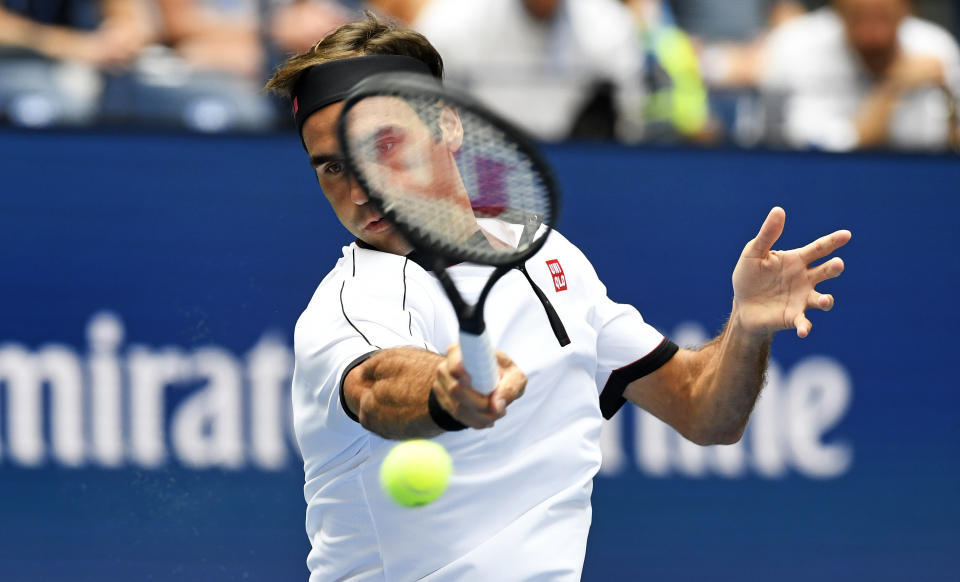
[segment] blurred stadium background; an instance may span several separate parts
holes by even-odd
[[[422,28],[447,56],[450,79],[517,113],[517,120],[541,140],[566,192],[560,229],[587,252],[615,299],[636,304],[648,320],[684,346],[714,335],[729,307],[729,274],[739,251],[774,203],[788,209],[785,247],[840,227],[853,229],[845,276],[826,285],[839,299],[833,314],[813,316],[814,334],[803,342],[783,333],[774,346],[768,384],[742,443],[727,447],[695,447],[647,415],[625,410],[607,425],[584,580],[848,580],[960,580],[960,434],[956,350],[960,181],[956,116],[958,4],[949,0],[918,0],[908,5],[921,22],[915,61],[835,81],[807,83],[782,71],[822,72],[814,58],[774,66],[771,53],[824,14],[826,2],[757,1],[451,0],[351,2],[275,0],[0,0],[0,493],[0,580],[294,580],[306,578],[301,466],[292,438],[286,390],[291,371],[293,323],[348,239],[320,194],[282,102],[261,92],[272,67],[367,7]],[[903,0],[842,0],[847,25],[867,22],[860,57],[869,63],[870,39],[882,46],[885,10]],[[874,88],[886,82],[898,88],[888,127],[872,142],[858,123]],[[805,133],[799,111],[833,116],[830,131]],[[491,14],[487,23],[469,17],[478,6]],[[501,54],[476,47],[505,45]]]

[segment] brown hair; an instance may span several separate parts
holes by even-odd
[[[329,61],[352,57],[372,55],[403,55],[415,58],[424,62],[435,77],[442,78],[443,64],[440,55],[424,36],[412,30],[401,28],[391,23],[379,20],[373,13],[367,11],[364,19],[344,24],[321,40],[309,50],[291,57],[281,66],[277,68],[265,88],[275,93],[289,97],[300,76],[306,69]]]

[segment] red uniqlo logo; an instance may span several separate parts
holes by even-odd
[[[548,260],[546,263],[552,276],[556,292],[567,290],[567,285],[566,280],[561,266],[557,260]]]

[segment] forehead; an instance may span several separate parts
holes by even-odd
[[[366,98],[354,105],[348,113],[348,122],[349,140],[360,139],[383,127],[401,127],[405,129],[415,129],[424,127],[417,114],[409,103],[403,99],[387,96],[375,96]]]
[[[305,145],[310,156],[329,155],[336,153],[339,149],[336,134],[337,121],[343,108],[343,102],[337,102],[324,107],[312,114],[303,125],[302,134]]]
[[[348,113],[350,122],[348,126],[351,140],[360,140],[385,127],[401,127],[407,130],[426,129],[416,112],[409,103],[402,99],[386,96],[377,96],[363,99],[352,107]],[[343,102],[338,102],[320,109],[309,117],[303,127],[303,137],[308,153],[312,157],[334,154],[340,150],[337,135],[337,124],[344,107]]]

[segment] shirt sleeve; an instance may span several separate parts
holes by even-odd
[[[618,303],[608,297],[606,287],[598,278],[592,266],[584,256],[588,275],[587,287],[592,305],[587,314],[588,322],[597,332],[597,366],[596,379],[600,392],[601,411],[605,419],[611,418],[625,403],[623,392],[629,383],[655,371],[668,361],[677,351],[677,346],[654,327],[645,321],[638,310],[631,305]]]
[[[592,318],[598,332],[598,357],[597,384],[602,387],[600,393],[600,406],[604,418],[609,419],[627,402],[623,394],[628,384],[655,371],[671,359],[678,349],[677,345],[644,320],[637,309],[629,305],[616,303],[604,295],[598,302]]]
[[[377,350],[410,346],[437,352],[430,339],[433,334],[433,312],[421,289],[413,290],[408,270],[417,268],[405,258],[356,249],[340,269],[341,275],[324,281],[297,324],[294,338],[295,364],[293,383],[293,401],[298,440],[303,452],[309,450],[312,458],[334,457],[338,450],[329,450],[366,434],[342,398],[341,383],[347,372]]]

